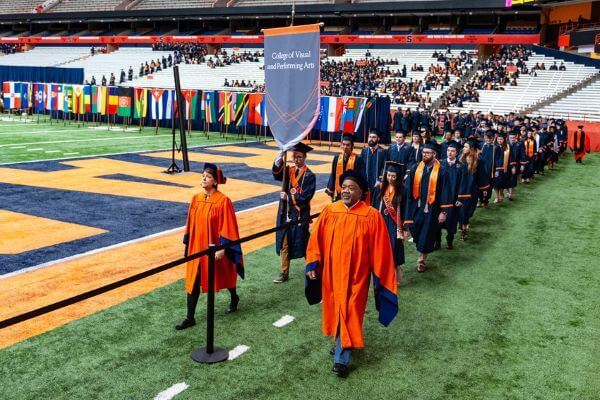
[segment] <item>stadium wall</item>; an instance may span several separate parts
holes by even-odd
[[[582,64],[588,66],[598,68],[600,69],[600,60],[595,60],[588,57],[583,56],[576,54],[561,51],[535,45],[533,45],[532,48],[536,53],[542,54],[567,61],[573,62],[578,64]]]
[[[16,66],[0,65],[0,84],[6,81],[25,82],[52,83],[58,82],[70,84],[79,84],[83,83],[84,77],[84,70],[80,68],[40,67],[26,66]]]

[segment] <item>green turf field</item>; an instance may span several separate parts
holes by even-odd
[[[144,127],[141,131],[136,127],[113,126],[109,132],[106,124],[100,125],[93,123],[64,122],[55,120],[50,123],[48,117],[44,117],[38,122],[37,116],[21,117],[4,114],[0,118],[0,164],[16,162],[39,160],[45,160],[152,150],[170,149],[172,145],[172,134],[170,128],[159,128],[157,133],[154,128]],[[226,142],[238,142],[244,140],[243,136],[229,134],[226,138],[218,133],[212,133],[207,136],[204,132],[193,132],[187,138],[188,147],[219,144]],[[246,136],[249,142],[257,139],[253,136]]]
[[[441,250],[430,257],[428,273],[416,274],[413,264],[417,260],[413,245],[408,243],[406,280],[399,292],[400,312],[387,330],[377,323],[372,298],[365,319],[366,349],[353,353],[350,378],[342,381],[330,372],[332,362],[328,352],[332,343],[320,334],[320,306],[308,306],[303,294],[303,264],[295,260],[290,282],[277,286],[270,281],[278,270],[278,260],[272,247],[246,255],[247,279],[239,284],[240,310],[236,315],[226,315],[227,292],[217,295],[216,344],[231,349],[243,343],[251,348],[235,360],[211,366],[195,364],[189,353],[204,342],[204,324],[178,333],[172,327],[184,317],[185,299],[182,281],[0,351],[0,399],[149,399],[180,381],[190,385],[177,399],[600,399],[600,271],[599,267],[600,208],[596,205],[600,194],[600,154],[590,157],[582,167],[566,157],[554,171],[527,186],[520,185],[516,202],[494,205],[488,210],[477,210],[469,242],[458,242],[454,251]],[[287,313],[297,319],[281,329],[271,324]],[[200,321],[205,316],[205,298],[201,300],[197,316]]]

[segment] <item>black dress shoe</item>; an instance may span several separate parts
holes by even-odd
[[[349,373],[348,366],[343,364],[335,363],[332,369],[332,372],[336,374],[337,376],[341,378],[345,378],[347,377]]]
[[[329,354],[333,356],[335,353],[335,346],[333,347],[329,350]]]
[[[453,249],[453,242],[448,241],[446,246],[449,250]]]
[[[434,250],[439,250],[441,246],[439,241],[435,241],[437,242],[434,242]]]
[[[240,299],[238,295],[237,295],[233,298],[232,298],[229,306],[227,310],[227,313],[231,313],[236,312],[238,308],[239,300]]]
[[[182,330],[186,329],[195,325],[196,323],[195,319],[189,319],[187,318],[184,320],[179,324],[175,326],[175,329],[178,330]]]

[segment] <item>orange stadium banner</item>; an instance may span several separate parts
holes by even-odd
[[[522,34],[518,35],[506,34],[450,34],[448,35],[325,35],[320,38],[321,44],[469,44],[473,45],[482,44],[494,45],[509,44],[536,44],[540,42],[539,34]],[[227,35],[214,35],[208,36],[189,35],[185,36],[67,36],[45,37],[0,37],[0,43],[10,43],[34,45],[39,44],[87,44],[92,45],[121,44],[150,44],[158,42],[173,43],[192,42],[210,44],[260,44],[264,43],[264,37],[260,35],[235,36]]]

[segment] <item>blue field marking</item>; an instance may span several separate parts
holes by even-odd
[[[63,164],[59,161],[48,160],[50,161],[38,161],[29,163],[25,163],[13,164],[2,165],[1,168],[10,168],[14,169],[31,171],[40,172],[54,172],[70,170],[79,168],[80,167]]]

